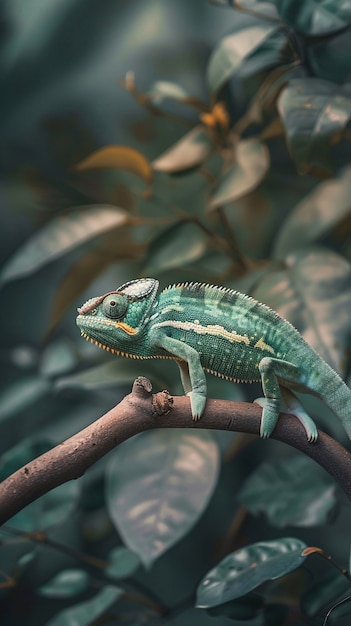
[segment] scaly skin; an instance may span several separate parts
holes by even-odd
[[[115,291],[87,301],[78,311],[77,323],[84,337],[101,347],[114,353],[133,358],[173,358],[178,364],[185,393],[190,396],[193,419],[199,419],[205,407],[207,390],[204,371],[238,382],[261,381],[265,397],[256,400],[263,408],[260,435],[265,438],[270,436],[277,422],[282,403],[287,411],[296,415],[305,428],[308,439],[312,442],[317,439],[317,428],[294,395],[294,390],[319,396],[342,422],[351,440],[351,391],[333,369],[326,364],[306,342],[294,327],[268,307],[241,293],[224,288],[198,283],[187,283],[170,286],[157,295],[158,281],[147,278],[128,282]]]

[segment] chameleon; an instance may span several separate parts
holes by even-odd
[[[115,290],[88,300],[78,309],[77,324],[84,338],[112,353],[137,359],[163,358],[174,359],[178,365],[185,394],[190,397],[192,418],[198,421],[204,410],[207,397],[206,372],[236,382],[261,382],[264,396],[255,400],[263,408],[260,426],[260,437],[269,438],[277,423],[281,409],[296,416],[304,427],[308,441],[315,442],[318,436],[317,427],[295,395],[296,392],[311,394],[320,398],[341,421],[351,440],[351,390],[337,374],[304,339],[295,327],[266,305],[247,295],[222,286],[214,286],[198,282],[188,282],[171,285],[159,292],[159,282],[152,278],[141,278],[127,282]]]

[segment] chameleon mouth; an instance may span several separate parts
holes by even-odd
[[[97,340],[88,335],[87,333],[81,330],[81,336],[88,341],[93,344],[106,351],[116,355],[118,356],[122,356],[130,358],[139,359],[143,358],[141,357],[133,354],[122,352],[124,351],[117,350],[108,346]]]

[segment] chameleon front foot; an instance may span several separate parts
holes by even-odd
[[[198,421],[203,413],[205,408],[206,402],[206,398],[192,391],[191,391],[186,394],[190,399],[192,416],[193,421]]]
[[[277,423],[279,416],[279,401],[262,397],[253,401],[263,408],[260,429],[260,437],[264,439],[269,438],[273,431]]]

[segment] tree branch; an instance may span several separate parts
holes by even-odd
[[[139,376],[134,383],[132,393],[128,395],[116,406],[83,430],[21,468],[0,484],[0,524],[7,522],[10,518],[29,504],[52,489],[67,481],[81,477],[89,467],[117,445],[140,432],[156,428],[200,428],[244,432],[258,436],[262,409],[256,404],[209,399],[204,414],[199,422],[192,422],[189,399],[185,397],[172,398],[166,391],[152,395],[150,380]],[[297,419],[284,414],[271,437],[298,449],[320,464],[339,484],[347,496],[351,501],[351,453],[329,436],[321,431],[317,442],[312,444],[307,441],[304,429]]]

